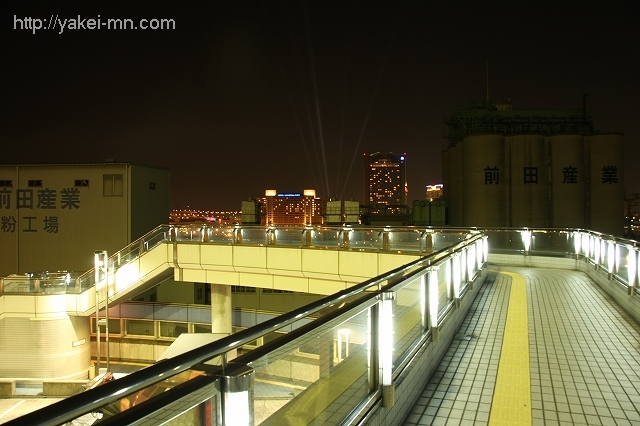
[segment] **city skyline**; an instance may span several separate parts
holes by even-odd
[[[458,107],[487,96],[487,63],[489,98],[501,101],[511,99],[514,110],[577,110],[582,108],[583,93],[588,93],[586,105],[598,129],[624,132],[626,193],[640,193],[640,177],[632,161],[640,156],[640,128],[635,115],[640,60],[634,50],[640,40],[631,6],[609,5],[603,10],[556,4],[550,10],[543,5],[519,6],[392,3],[322,2],[281,2],[215,5],[205,11],[196,6],[139,2],[133,6],[83,5],[76,9],[43,2],[21,3],[3,2],[2,41],[7,61],[2,70],[2,164],[99,162],[109,159],[168,167],[171,171],[171,208],[235,210],[250,196],[260,196],[265,187],[296,191],[314,187],[320,196],[362,200],[361,155],[374,152],[407,152],[408,203],[425,197],[425,185],[442,183],[441,158],[446,127],[442,121]],[[164,30],[102,29],[70,29],[68,20],[78,17],[85,28],[89,19],[129,19],[137,25],[163,19],[173,21],[176,27]],[[65,31],[25,29],[27,18],[49,19],[56,16],[67,21]]]

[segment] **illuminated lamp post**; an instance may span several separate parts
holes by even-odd
[[[106,250],[98,250],[94,252],[95,289],[96,293],[95,299],[96,307],[95,321],[96,327],[96,361],[95,372],[96,376],[99,375],[100,369],[100,329],[99,318],[100,302],[99,291],[100,273],[101,269],[104,273],[105,301],[105,323],[106,345],[106,353],[107,373],[110,369],[109,348],[109,330],[108,323],[109,319],[108,314],[108,258]]]

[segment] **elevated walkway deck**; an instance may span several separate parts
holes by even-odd
[[[201,375],[163,394],[163,401],[190,401],[189,415],[206,414],[241,417],[253,424],[379,424],[635,424],[638,420],[640,340],[637,243],[582,230],[540,230],[532,239],[531,230],[495,230],[475,234],[445,251],[428,256],[249,329],[155,365],[85,394],[67,399],[23,420],[35,421],[40,416],[53,419],[36,424],[52,425],[121,401],[122,397],[158,384],[168,376],[188,371],[245,343],[292,324],[313,312],[324,312],[317,320],[295,328],[289,333],[222,366],[222,371],[201,370]],[[150,401],[146,405],[116,413],[111,422],[146,418],[150,415],[166,418],[182,414]],[[206,401],[226,401],[229,393],[251,390],[238,410]],[[293,390],[288,398],[278,393],[288,387]]]
[[[470,424],[476,425],[499,424],[580,425],[640,425],[640,325],[583,272],[552,269],[489,266],[491,279],[485,283],[474,304],[434,375],[426,385],[403,425]],[[500,375],[508,360],[508,317],[514,308],[513,293],[516,285],[522,285],[526,293],[526,311],[521,314],[525,321],[521,329],[529,350],[516,354],[523,364],[516,366],[513,377],[520,380],[524,403],[518,407],[510,407],[520,391],[512,385],[502,383]],[[502,399],[501,390],[512,397],[512,401]]]

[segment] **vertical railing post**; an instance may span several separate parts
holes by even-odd
[[[202,226],[201,230],[202,236],[201,241],[204,243],[208,243],[210,239],[209,232],[209,228],[206,224]]]
[[[428,296],[429,292],[428,285],[428,276],[429,272],[427,271],[421,275],[420,280],[420,295],[421,317],[421,324],[423,332],[429,330],[429,321],[428,312],[429,314],[428,306],[429,300]]]
[[[386,408],[395,406],[395,387],[393,381],[393,318],[393,302],[396,297],[395,292],[389,291],[379,294],[379,330],[378,347],[380,367],[380,373],[382,389],[382,406]]]
[[[342,247],[346,249],[350,249],[350,229],[343,229],[342,232]]]
[[[634,295],[635,293],[634,289],[638,280],[638,275],[637,271],[638,263],[638,259],[636,251],[633,247],[629,247],[628,252],[628,295]]]
[[[438,274],[438,267],[431,267],[429,270],[428,284],[429,310],[429,324],[431,331],[431,338],[433,342],[439,341],[439,329],[438,325],[439,303]]]
[[[227,369],[222,372],[220,384],[222,396],[221,400],[222,424],[226,426],[252,426],[255,424],[254,413],[254,369],[246,365],[240,364],[229,364]]]
[[[369,343],[368,360],[369,368],[368,375],[369,393],[373,392],[377,390],[379,385],[379,349],[379,313],[380,309],[379,304],[376,303],[369,308],[368,322],[369,334]]]
[[[425,248],[425,252],[428,254],[433,252],[433,233],[431,232],[427,232],[426,235]]]
[[[382,232],[382,251],[389,251],[389,249],[390,243],[389,245],[390,237],[390,232],[388,229],[384,229]]]

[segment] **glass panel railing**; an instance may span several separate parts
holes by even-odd
[[[227,226],[208,226],[204,228],[205,236],[205,240],[212,243],[225,244],[234,244],[234,236],[235,228]]]
[[[348,247],[353,250],[375,250],[382,249],[383,229],[369,229],[351,228],[348,233],[349,243]]]
[[[176,241],[180,242],[193,241],[197,242],[204,240],[204,234],[202,225],[192,226],[187,225],[183,226],[176,226],[172,227]]]
[[[532,230],[531,245],[531,254],[551,256],[564,256],[572,254],[575,252],[575,246],[573,233],[569,232],[561,231]]]
[[[296,419],[296,424],[338,425],[369,393],[369,349],[370,342],[369,307],[360,307],[356,313],[352,312],[335,319],[279,348],[277,351],[253,360],[249,365],[255,370],[254,401],[254,425],[273,425],[290,424],[286,419]]]
[[[524,246],[520,232],[517,230],[496,230],[492,229],[487,231],[489,250],[492,253],[513,253],[515,252],[524,251]]]
[[[412,278],[408,284],[397,291],[393,307],[393,364],[398,365],[399,361],[414,344],[425,332],[427,326],[426,290],[426,282],[424,289],[422,284],[423,276],[426,281],[424,273]]]
[[[343,239],[344,232],[342,228],[311,228],[306,231],[310,233],[309,242],[309,246],[313,247],[332,248],[337,248],[342,245],[344,238]]]
[[[433,250],[438,251],[451,246],[460,242],[465,239],[468,234],[467,232],[453,231],[432,231],[433,239]]]
[[[448,262],[441,262],[437,271],[438,283],[438,297],[439,317],[442,316],[443,312],[447,309],[452,298],[451,290],[451,286],[447,279],[448,277]]]
[[[275,244],[279,246],[287,246],[302,247],[304,228],[298,227],[280,227],[273,230],[275,237]]]
[[[55,294],[78,293],[79,291],[76,286],[79,273],[77,272],[57,271],[59,272],[51,272],[31,273],[23,275],[11,275],[2,279],[2,293],[7,294],[19,294],[23,293],[44,294],[52,295]]]
[[[394,252],[415,252],[420,250],[421,245],[422,231],[410,228],[402,230],[394,229],[388,232],[389,235],[388,240],[388,250]]]
[[[61,423],[90,412],[115,406],[114,417],[122,410],[122,402],[151,389],[162,387],[162,379],[174,377],[206,362],[224,366],[236,350],[246,344],[261,345],[233,360],[232,364],[248,363],[255,378],[252,392],[256,424],[280,424],[283,418],[303,419],[302,424],[339,424],[348,416],[355,415],[369,398],[380,390],[375,383],[385,386],[393,385],[394,368],[407,363],[417,349],[416,342],[424,340],[430,331],[425,329],[425,306],[428,296],[422,285],[422,275],[431,274],[440,305],[439,310],[443,312],[451,306],[451,272],[448,266],[449,256],[456,255],[484,237],[476,234],[445,251],[422,257],[410,263],[298,309],[193,350],[163,361],[92,390],[90,395],[79,394],[23,417],[25,422],[39,418],[54,418]],[[174,309],[162,308],[168,321],[159,321],[159,336],[173,338],[187,330],[189,319],[177,315]],[[123,325],[124,335],[153,337],[154,319],[124,319]],[[94,274],[87,272],[80,281],[91,282]],[[152,398],[156,401],[171,390],[166,390]],[[429,324],[447,320],[445,316]],[[373,230],[361,230],[361,236]],[[375,241],[374,237],[359,241]],[[156,403],[153,407],[162,408],[162,404]]]
[[[241,244],[253,244],[262,245],[266,244],[267,240],[267,228],[261,227],[255,226],[257,227],[243,227],[239,229],[240,239]]]

